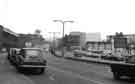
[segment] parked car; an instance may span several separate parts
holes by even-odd
[[[11,64],[15,64],[15,61],[13,60],[16,60],[16,54],[19,53],[20,49],[18,48],[10,48],[9,53],[8,51],[8,56],[7,57]]]
[[[14,59],[11,61],[17,69],[19,71],[30,70],[34,71],[38,71],[39,73],[43,73],[46,67],[47,63],[47,62],[44,58],[43,56],[42,49],[38,48],[23,48],[17,53],[13,53],[8,57]]]

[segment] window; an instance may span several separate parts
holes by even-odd
[[[34,56],[32,57],[38,56],[42,53],[41,52],[40,50],[26,50],[26,55],[29,56]]]

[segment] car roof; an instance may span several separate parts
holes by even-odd
[[[28,49],[29,50],[43,50],[40,48],[21,48],[26,50]]]
[[[12,50],[21,50],[18,48],[9,48]]]

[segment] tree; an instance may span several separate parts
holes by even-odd
[[[40,29],[36,29],[35,32],[36,35],[40,35],[41,34],[41,30]]]
[[[123,36],[123,32],[120,32],[119,35],[122,36]]]
[[[118,33],[117,31],[115,36],[118,37],[123,37],[123,35],[124,37],[123,32]]]

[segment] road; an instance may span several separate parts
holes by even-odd
[[[8,73],[12,74],[12,76],[16,76],[16,78],[26,81],[31,82],[31,84],[134,84],[135,82],[128,80],[130,79],[124,78],[121,80],[114,80],[112,74],[109,70],[109,66],[103,64],[89,63],[90,64],[86,63],[77,61],[67,60],[62,58],[58,58],[49,54],[50,53],[46,53],[45,56],[45,57],[47,60],[48,64],[48,68],[47,68],[45,73],[40,75],[36,74],[23,74],[19,73],[6,61],[7,62],[2,64],[4,65],[0,65],[2,67],[4,67],[4,70],[2,71],[3,68],[0,68],[1,72],[1,75],[3,72]],[[28,83],[22,83],[25,84],[30,84]]]
[[[28,77],[22,74],[18,73],[14,67],[10,65],[10,64],[7,59],[5,54],[0,53],[0,84],[33,84],[34,82]]]
[[[58,58],[54,56],[48,54],[48,56],[46,53],[46,58],[48,62],[48,67],[47,72],[43,75],[38,76],[36,75],[37,76],[31,75],[27,77],[29,77],[37,84],[128,84],[135,83],[135,82],[128,80],[130,79],[124,78],[121,80],[114,80],[111,72],[110,71],[110,67],[107,65],[102,64],[90,63],[89,64],[87,63],[75,61],[63,59],[64,58]]]

